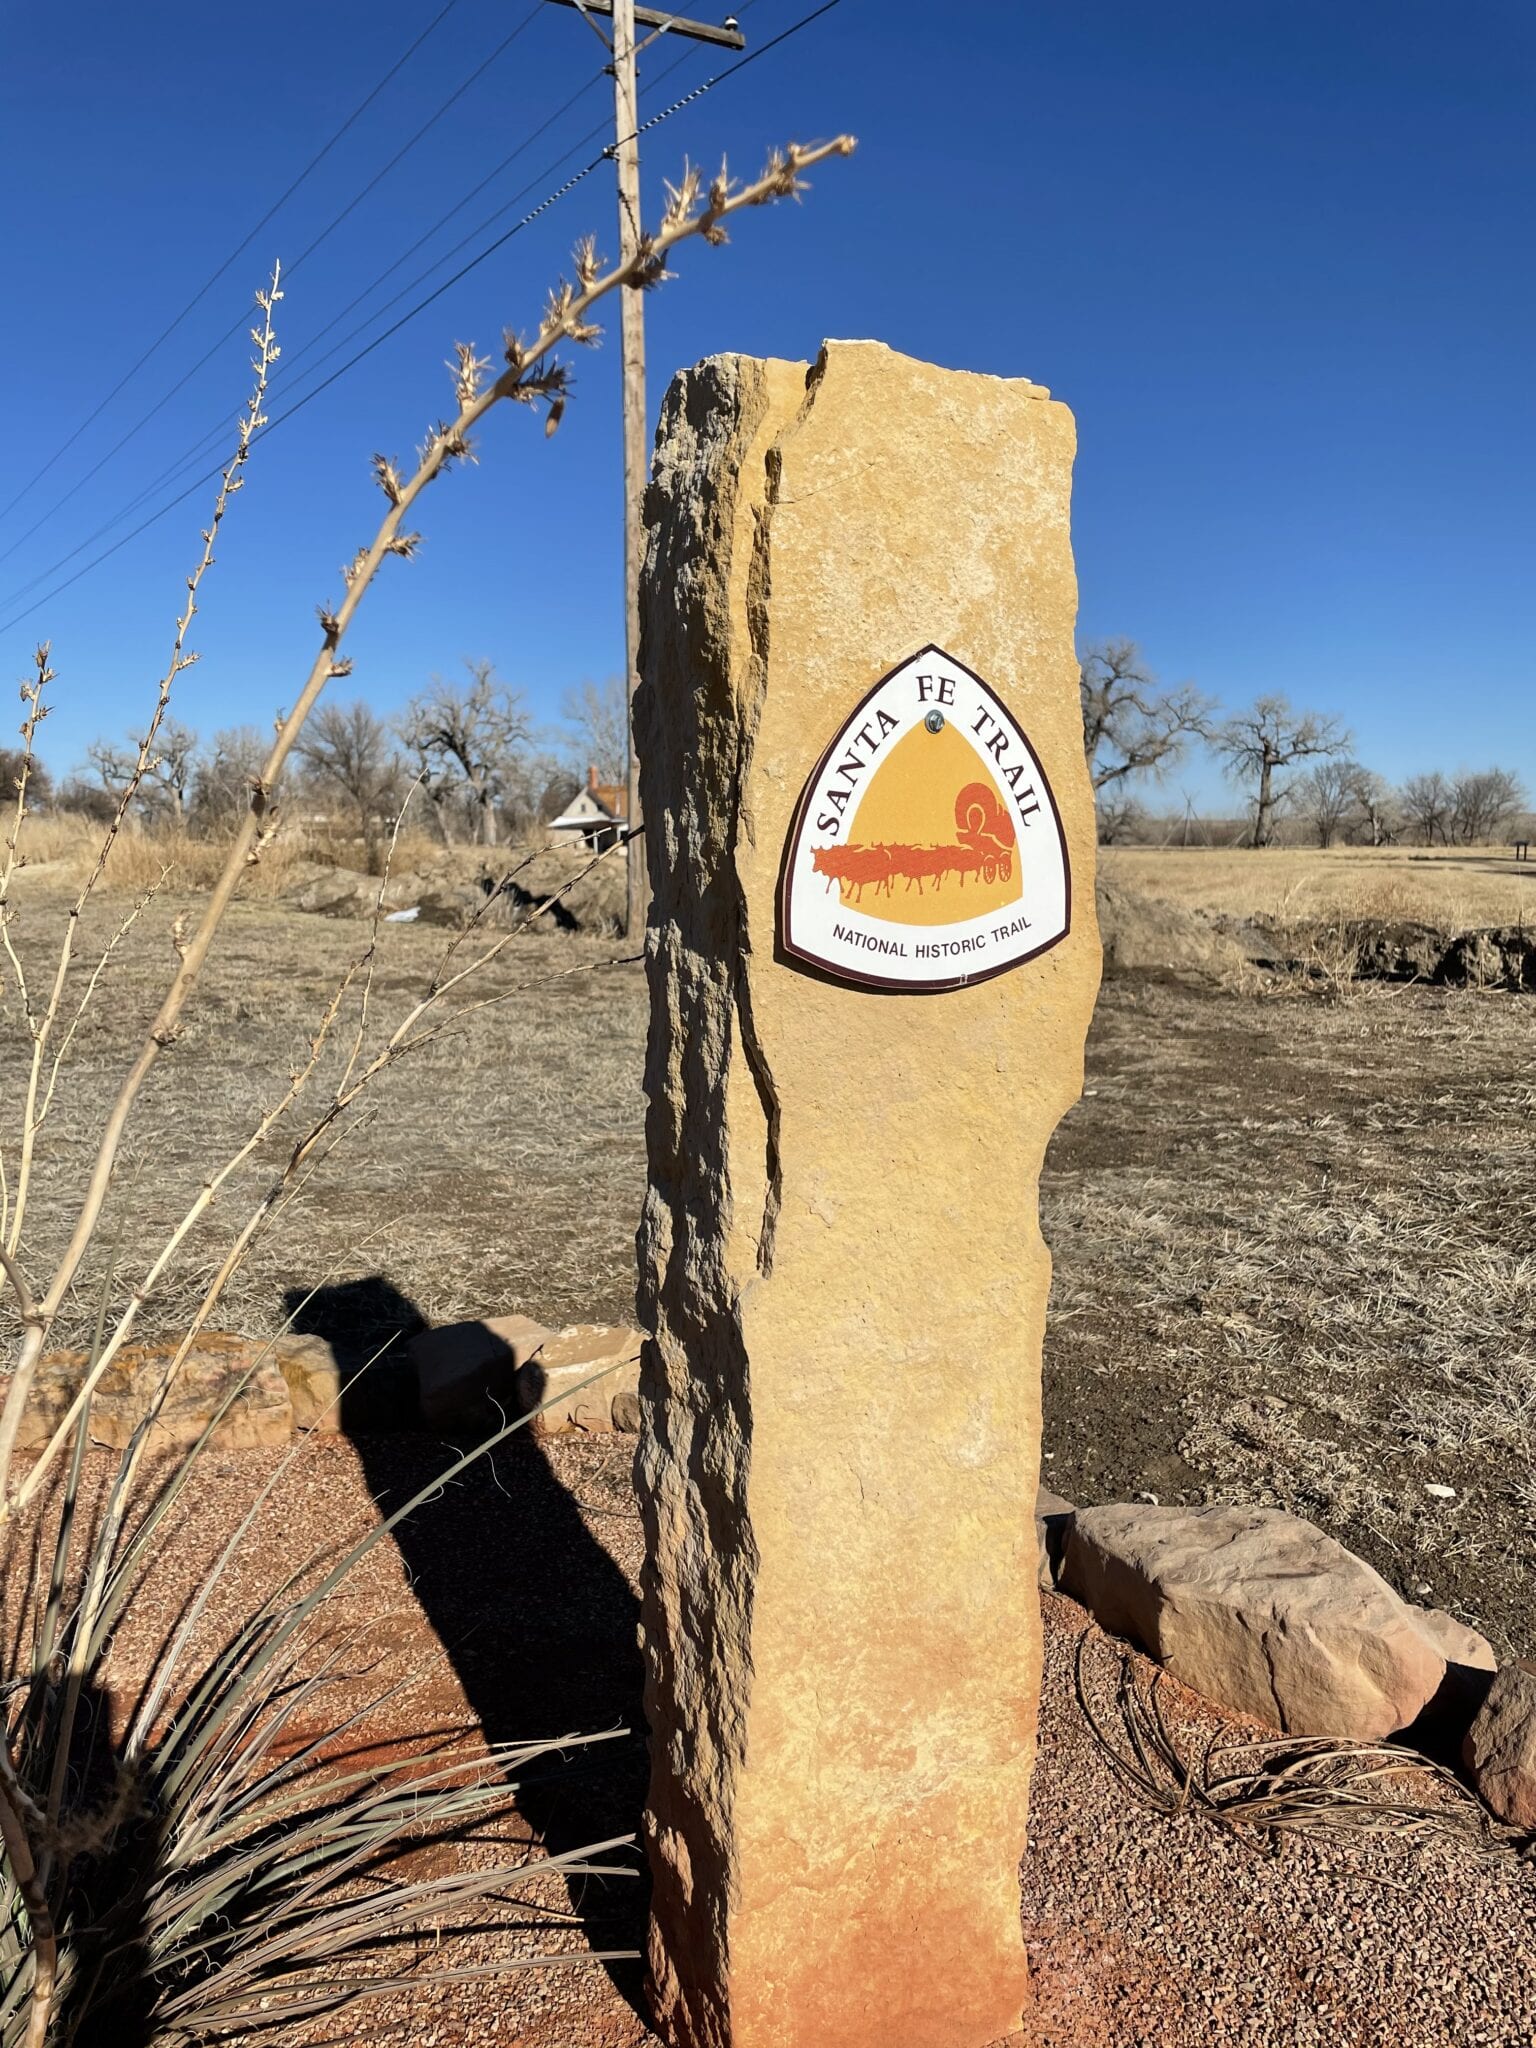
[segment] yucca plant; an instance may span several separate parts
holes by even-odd
[[[259,1509],[304,1446],[281,1461],[128,1699],[111,1699],[99,1677],[112,1632],[154,1563],[154,1544],[214,1426],[147,1497],[125,1538],[133,1449],[112,1478],[82,1559],[88,1582],[71,1596],[66,1582],[78,1516],[86,1427],[78,1425],[42,1598],[33,1601],[31,1672],[12,1689],[5,1774],[6,1854],[0,1909],[0,2041],[176,2044],[263,2032],[414,1981],[390,1960],[418,1927],[467,1933],[515,1893],[541,1888],[546,1877],[632,1877],[632,1865],[607,1860],[628,1837],[558,1856],[518,1857],[409,1882],[390,1873],[402,1847],[459,1841],[507,1818],[529,1769],[546,1769],[604,1734],[476,1749],[451,1730],[401,1758],[370,1755],[367,1722],[384,1697],[370,1692],[339,1721],[328,1703],[367,1656],[367,1629],[334,1625],[327,1606],[367,1553],[442,1484],[523,1424],[521,1419],[470,1452],[336,1557],[317,1555],[259,1603],[211,1656],[193,1649],[207,1604],[238,1565]]]
[[[500,375],[468,345],[455,350],[456,417],[432,428],[410,475],[379,455],[373,469],[389,506],[372,541],[352,558],[341,602],[320,607],[321,649],[252,789],[250,806],[200,915],[173,925],[176,962],[160,1005],[110,1104],[65,1250],[41,1287],[29,1275],[27,1213],[64,1064],[84,1016],[109,984],[116,949],[159,892],[156,884],[131,906],[87,970],[82,923],[155,753],[179,678],[197,657],[185,645],[222,523],[263,423],[280,277],[258,299],[255,378],[138,755],[44,977],[33,980],[15,934],[34,742],[54,677],[46,644],[22,693],[24,754],[0,874],[0,950],[31,1047],[16,1144],[0,1153],[0,1268],[20,1332],[0,1420],[0,1526],[12,1620],[0,1659],[0,2048],[138,2048],[268,2034],[371,1993],[517,1965],[456,1960],[454,1936],[497,1925],[514,1893],[524,1900],[549,1879],[629,1874],[613,1840],[555,1856],[484,1849],[528,1778],[615,1732],[544,1731],[548,1739],[488,1750],[461,1732],[428,1733],[410,1756],[370,1752],[369,1723],[385,1694],[357,1686],[369,1663],[367,1631],[348,1618],[340,1595],[365,1558],[429,1496],[506,1440],[527,1418],[508,1423],[352,1544],[312,1556],[208,1650],[215,1595],[235,1584],[260,1512],[306,1449],[302,1438],[281,1461],[126,1693],[110,1647],[148,1585],[223,1410],[190,1449],[163,1454],[158,1426],[187,1358],[250,1249],[360,1117],[372,1081],[485,1001],[473,982],[554,899],[492,939],[475,919],[448,941],[427,985],[385,1037],[373,1035],[375,930],[320,1017],[307,1055],[152,1255],[120,1241],[109,1251],[80,1391],[38,1455],[19,1459],[17,1438],[48,1342],[97,1242],[126,1136],[148,1075],[171,1050],[231,900],[278,830],[273,791],[326,682],[348,671],[343,639],[383,560],[415,551],[404,520],[429,481],[471,453],[471,432],[499,400],[543,404],[552,430],[568,395],[558,344],[594,342],[593,304],[612,290],[659,284],[670,247],[693,236],[720,243],[732,214],[798,192],[805,169],[853,147],[845,137],[817,149],[784,151],[747,187],[685,171],[659,226],[628,263],[605,271],[588,240],[530,342],[508,333]],[[101,1484],[89,1457],[94,1396],[192,1234],[240,1170],[301,1121],[271,1178],[234,1231],[115,1471]],[[396,1868],[403,1847],[473,1839],[480,1851],[441,1875],[413,1878]],[[432,1933],[432,1960],[418,1968],[412,1936]],[[323,1099],[303,1122],[297,1110],[318,1089]]]

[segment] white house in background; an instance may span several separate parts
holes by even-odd
[[[628,813],[626,789],[622,784],[600,784],[595,765],[589,765],[587,785],[571,801],[560,815],[551,821],[548,829],[561,835],[580,836],[582,843],[591,851],[600,852],[615,844],[624,828]]]

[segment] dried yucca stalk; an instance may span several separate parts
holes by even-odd
[[[384,559],[416,549],[405,519],[428,482],[473,451],[471,432],[498,401],[543,405],[552,431],[569,389],[555,347],[597,339],[590,310],[607,292],[661,283],[669,249],[694,235],[718,244],[733,213],[797,193],[805,169],[854,145],[846,139],[783,153],[743,189],[687,171],[631,263],[604,271],[587,241],[531,341],[508,334],[499,376],[467,345],[455,351],[456,416],[433,427],[410,474],[380,455],[373,468],[389,507],[374,537],[347,565],[341,602],[320,608],[321,649],[252,789],[250,808],[198,918],[174,924],[175,965],[160,1006],[110,1104],[65,1252],[45,1281],[28,1274],[25,1222],[44,1130],[80,1023],[109,982],[116,948],[158,892],[152,881],[86,972],[79,959],[82,921],[155,753],[177,680],[197,657],[185,645],[221,525],[263,421],[280,279],[259,300],[254,382],[134,766],[66,923],[51,973],[34,987],[16,943],[14,886],[28,815],[32,746],[53,674],[46,644],[23,691],[25,754],[0,870],[0,941],[32,1048],[16,1143],[0,1150],[0,1268],[22,1328],[0,1421],[0,1533],[28,1587],[0,1674],[0,2048],[128,2039],[176,2045],[268,2032],[375,1991],[514,1965],[456,1967],[450,1944],[509,1894],[549,1875],[622,1875],[607,1858],[617,1843],[406,1883],[389,1868],[403,1841],[449,1842],[508,1809],[528,1764],[600,1738],[576,1733],[486,1754],[436,1746],[413,1758],[341,1767],[325,1738],[295,1741],[300,1721],[325,1724],[325,1701],[348,1661],[330,1605],[357,1566],[421,1501],[522,1425],[511,1422],[337,1557],[315,1555],[208,1655],[198,1627],[253,1531],[256,1502],[131,1692],[107,1712],[103,1664],[219,1418],[192,1449],[149,1474],[151,1433],[194,1342],[250,1248],[357,1116],[360,1098],[379,1075],[482,1001],[469,984],[548,904],[486,944],[476,922],[451,940],[422,994],[387,1036],[370,1043],[374,942],[369,942],[322,1016],[307,1055],[231,1157],[209,1168],[203,1187],[115,1310],[116,1254],[109,1261],[83,1388],[50,1442],[25,1471],[14,1458],[18,1431],[47,1340],[97,1238],[125,1135],[149,1073],[172,1046],[229,903],[277,829],[271,794],[309,714],[330,679],[348,672],[343,640]],[[236,1170],[291,1119],[338,1041],[343,1068],[237,1229],[105,1493],[83,1512],[92,1395],[190,1235]],[[449,1947],[421,1973],[390,1967],[402,1934],[426,1925]],[[269,1495],[303,1445],[268,1480]]]
[[[1094,1631],[1086,1629],[1077,1638],[1074,1673],[1077,1702],[1100,1752],[1142,1805],[1169,1816],[1191,1814],[1232,1834],[1240,1843],[1279,1854],[1291,1833],[1346,1844],[1381,1835],[1403,1840],[1453,1840],[1486,1856],[1515,1856],[1522,1837],[1496,1821],[1452,1771],[1399,1745],[1338,1739],[1290,1737],[1232,1743],[1213,1738],[1198,1757],[1185,1755],[1167,1725],[1160,1696],[1163,1674],[1139,1686],[1133,1656],[1117,1649],[1111,1720],[1094,1704],[1085,1662]]]

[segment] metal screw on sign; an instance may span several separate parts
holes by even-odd
[[[924,724],[929,734],[936,734],[944,728],[945,724],[944,714],[939,709],[932,709],[925,715]]]

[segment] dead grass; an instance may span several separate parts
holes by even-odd
[[[556,1320],[633,1315],[633,1229],[643,1183],[640,1086],[645,1009],[639,966],[605,967],[623,949],[610,940],[528,938],[514,942],[474,991],[494,1000],[385,1076],[366,1100],[365,1123],[332,1154],[235,1279],[217,1321],[261,1335],[281,1328],[292,1292],[380,1277],[429,1321],[518,1309]],[[301,1057],[327,997],[370,934],[366,920],[306,915],[269,900],[238,903],[179,1037],[147,1089],[114,1187],[100,1253],[81,1276],[55,1341],[79,1343],[95,1318],[105,1264],[115,1259],[118,1294],[218,1160],[233,1149]],[[173,958],[171,929],[186,899],[167,889],[124,940],[109,1001],[88,1012],[43,1142],[47,1154],[22,1250],[32,1270],[47,1268],[70,1218],[55,1192],[79,1186],[126,1053],[151,1016]],[[289,1139],[280,1129],[230,1184],[146,1315],[146,1335],[165,1334],[183,1322]],[[448,936],[441,928],[382,925],[369,1032],[386,1036],[431,974]],[[23,955],[55,929],[64,898],[46,871],[25,876],[16,934]],[[24,1032],[9,990],[0,1001],[0,1086],[17,1089],[23,1070]],[[126,897],[114,891],[89,912],[84,958],[116,928]],[[316,1086],[323,1089],[350,1042],[344,1029]]]
[[[1089,1624],[1077,1637],[1073,1687],[1086,1727],[1116,1776],[1141,1805],[1170,1819],[1190,1815],[1278,1856],[1291,1835],[1304,1835],[1347,1847],[1372,1834],[1398,1842],[1445,1840],[1480,1855],[1511,1862],[1520,1856],[1524,1839],[1518,1830],[1500,1824],[1452,1769],[1393,1744],[1322,1738],[1247,1739],[1230,1733],[1209,1739],[1199,1751],[1175,1734],[1163,1705],[1175,1689],[1162,1670],[1139,1682],[1138,1659]],[[1113,1674],[1089,1675],[1090,1648]]]
[[[1531,1649],[1529,1529],[1536,1488],[1536,1219],[1530,1196],[1530,999],[1502,993],[1368,985],[1349,1004],[1281,1003],[1135,974],[1106,984],[1089,1048],[1089,1093],[1052,1144],[1042,1191],[1056,1274],[1046,1356],[1047,1476],[1072,1499],[1247,1500],[1286,1506],[1317,1521],[1417,1597],[1451,1607],[1521,1653]],[[635,1223],[643,1187],[644,977],[613,942],[565,937],[521,942],[491,972],[496,1003],[385,1080],[370,1122],[328,1162],[240,1276],[219,1321],[254,1335],[277,1330],[296,1291],[349,1285],[361,1325],[522,1310],[548,1322],[633,1315]],[[366,925],[256,901],[238,905],[183,1032],[146,1098],[103,1241],[122,1231],[117,1288],[130,1286],[140,1256],[284,1078]],[[47,1145],[53,1157],[28,1224],[28,1258],[45,1266],[65,1220],[41,1199],[88,1158],[110,1089],[162,983],[178,901],[168,893],[129,935],[113,1002],[88,1016]],[[273,1162],[269,1151],[215,1209],[174,1285],[148,1307],[146,1337],[176,1329]],[[388,1029],[437,957],[443,935],[416,925],[383,926],[375,1000],[379,1028]],[[45,872],[26,877],[18,934],[24,948],[62,901]],[[80,1340],[96,1313],[101,1264],[84,1274],[60,1341]],[[11,1008],[0,1009],[0,1085],[16,1085],[22,1045]],[[117,895],[96,913],[98,941],[121,913]]]
[[[1165,1501],[1245,1500],[1286,1507],[1322,1524],[1414,1597],[1451,1607],[1521,1653],[1529,1649],[1529,1514],[1536,1457],[1536,1218],[1530,1203],[1529,999],[1511,995],[1370,987],[1348,1006],[1260,1003],[1233,994],[1148,982],[1110,985],[1090,1043],[1090,1094],[1062,1127],[1049,1158],[1043,1208],[1057,1267],[1047,1351],[1047,1469],[1057,1489],[1083,1502],[1149,1493]]]
[[[106,873],[109,884],[123,891],[146,891],[167,878],[172,889],[198,893],[212,887],[228,854],[227,838],[200,836],[170,822],[151,825],[129,820],[112,849]],[[246,880],[243,892],[247,897],[273,897],[292,885],[296,871],[311,863],[365,869],[361,838],[343,826],[296,821],[281,827]],[[26,829],[26,866],[33,878],[59,890],[83,882],[98,858],[103,829],[76,813],[55,813],[30,816]],[[406,832],[396,848],[395,867],[401,873],[442,860],[441,843],[425,835]]]
[[[1448,849],[1348,847],[1344,848],[1199,849],[1110,848],[1101,855],[1106,876],[1127,888],[1186,907],[1291,924],[1340,917],[1425,922],[1450,931],[1536,922],[1536,864],[1516,864],[1511,847]]]

